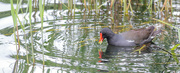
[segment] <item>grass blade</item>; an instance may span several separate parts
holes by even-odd
[[[42,42],[41,47],[43,51],[43,55],[42,53],[43,57],[43,71],[42,69],[43,73],[44,73],[44,64],[45,66],[44,57],[44,49],[43,45],[44,47],[43,42],[43,20],[44,10],[45,0],[43,2],[43,6],[42,4],[42,0],[39,0],[39,8],[40,12],[41,24],[41,34]]]
[[[152,18],[152,19],[162,23],[170,26],[176,29],[180,29],[176,27],[171,24],[170,24],[158,19]]]
[[[112,8],[112,6],[113,6],[115,1],[113,0],[111,0],[111,3],[110,8]]]
[[[178,65],[179,63],[179,61],[175,53],[174,54],[174,50],[171,50],[172,56],[177,63]]]
[[[178,33],[179,41],[180,43],[180,29],[178,29]]]
[[[130,8],[132,15],[134,15],[131,4],[131,0],[127,0],[129,1]]]
[[[98,8],[99,10],[102,6],[103,5],[107,3],[108,1],[109,3],[109,0],[107,1],[102,4],[98,6]]]
[[[31,39],[31,46],[32,52],[33,64],[35,63],[34,55],[33,42],[32,29],[31,21],[32,11],[32,0],[29,0],[29,17],[30,29],[30,33],[31,37],[30,35]]]
[[[14,27],[13,31],[14,33],[14,37],[16,48],[17,51],[17,43],[15,31],[15,25],[17,22],[15,14],[15,10],[13,4],[13,0],[9,1],[11,2],[11,14],[13,19]],[[14,66],[13,72],[17,72],[17,67],[18,65],[17,64],[19,63],[15,63]],[[16,62],[19,58],[18,57],[18,53],[16,57],[17,57],[16,60],[17,58]]]
[[[172,49],[171,47],[171,50],[175,50],[180,44],[176,44]]]

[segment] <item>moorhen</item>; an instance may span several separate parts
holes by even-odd
[[[154,37],[158,34],[162,32],[162,30],[155,30],[155,27],[153,26],[151,26],[147,28],[143,28],[132,30],[118,34],[113,33],[111,30],[112,29],[107,28],[103,28],[100,32],[100,38],[99,43],[103,43],[101,42],[106,38],[109,45],[118,46],[140,46],[147,43],[151,43]]]

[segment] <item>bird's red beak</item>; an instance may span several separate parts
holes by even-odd
[[[99,43],[101,44],[104,38],[102,37],[102,33],[100,33],[100,38]]]

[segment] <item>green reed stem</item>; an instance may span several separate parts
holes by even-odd
[[[99,11],[99,10],[97,6],[98,1],[97,3],[98,0],[95,0],[95,7],[94,5],[96,12],[97,15]]]
[[[131,4],[131,0],[128,0],[130,7],[130,8],[132,15],[134,15]]]
[[[91,4],[90,0],[88,0],[88,8],[89,12],[91,8],[90,6],[91,6],[90,2]]]
[[[179,41],[180,43],[180,29],[178,29],[178,33]]]
[[[29,65],[29,60],[27,47],[27,41],[25,31],[22,32],[24,32],[24,36],[25,42],[26,53],[27,65]],[[23,24],[24,24],[24,23],[23,22]]]
[[[172,1],[173,0],[169,0],[171,1],[170,8],[171,6],[171,13],[173,13]]]
[[[115,16],[114,18],[114,13],[115,9],[114,8],[115,4],[114,6],[115,1],[113,0],[112,1],[114,2],[111,2],[111,6],[112,10],[111,15],[112,13],[112,17],[113,21],[112,19],[113,25],[115,23],[114,20]]]
[[[17,63],[19,59],[18,54],[19,54],[20,46],[19,35],[18,31],[17,18],[18,17],[16,12],[20,11],[19,10],[19,5],[17,0],[17,2],[18,6],[17,4],[16,11],[15,10],[13,4],[13,0],[11,0],[11,13],[13,20],[14,26],[13,33],[14,31],[14,36],[16,47],[17,52],[16,59],[16,64],[15,62],[13,72],[16,73],[17,71],[18,63]],[[16,35],[15,30],[16,29],[17,34],[17,38],[16,40]],[[18,39],[18,43],[17,45],[17,41]],[[18,48],[17,46],[18,44]]]
[[[109,0],[107,1],[102,4],[98,6],[98,8],[99,10],[102,6],[103,5],[107,3],[108,1],[109,3]]]
[[[76,5],[76,1],[72,2],[74,3],[74,14],[73,17],[74,15],[73,19],[75,19],[75,13]]]
[[[72,15],[72,12],[73,0],[68,0],[68,7]]]
[[[44,47],[43,42],[43,20],[44,10],[45,0],[43,2],[43,6],[42,4],[42,0],[39,0],[39,8],[40,12],[41,24],[41,33],[42,43],[41,47],[43,51],[43,73],[44,73],[44,64],[45,66],[44,57],[44,49],[43,45]]]
[[[124,5],[123,3],[124,7],[124,14],[125,16],[128,12],[127,8],[126,10],[127,5],[125,4],[127,4],[126,0],[123,0]]]
[[[18,12],[14,11],[16,16],[16,20],[17,18],[20,25],[22,30],[23,30],[25,38],[25,46],[26,52],[27,64],[29,64],[28,55],[28,54],[27,50],[28,52],[27,47],[27,43],[26,39],[25,30],[23,25],[24,23],[22,25],[21,21],[18,16]],[[22,2],[22,0],[19,1]],[[19,4],[18,7],[20,7]],[[23,13],[23,12],[22,11],[22,13]]]
[[[177,63],[178,65],[179,63],[179,61],[176,55],[177,55],[174,50],[171,50],[171,52],[172,56]],[[178,44],[177,43],[177,45],[178,45]]]
[[[180,29],[180,28],[178,28],[174,26],[171,24],[170,24],[158,19],[152,18],[152,19],[162,23],[170,26],[176,29]]]
[[[18,20],[24,33],[25,45],[26,53],[27,65],[29,65],[29,59],[28,55],[27,42],[25,31],[24,26],[25,28],[25,21],[27,20],[23,20],[23,24],[21,23],[19,18],[18,16]],[[26,9],[26,15],[28,12],[28,6]],[[21,11],[23,15],[22,7],[21,10]],[[25,16],[26,16],[25,14],[24,19],[26,19]],[[23,0],[19,1],[22,2],[22,1]],[[29,0],[28,3],[29,5]]]
[[[151,15],[152,12],[152,2],[154,1],[150,0],[150,3],[147,9],[148,9]]]
[[[11,1],[11,13],[13,18],[13,22],[14,22],[14,30],[13,31],[14,31],[14,37],[15,37],[16,49],[17,50],[17,61],[19,58],[18,58],[19,50],[20,50],[20,41],[19,41],[19,33],[18,32],[17,18],[18,16],[17,16],[17,13],[15,13],[19,11],[19,7],[21,6],[18,4],[18,1],[17,2],[16,12],[13,5],[13,2]],[[17,33],[17,40],[16,40],[15,28]],[[17,49],[17,43],[18,43],[18,49]],[[22,1],[21,1],[22,2]],[[18,40],[18,41],[17,41]]]
[[[179,61],[177,57],[175,52],[174,51],[180,44],[176,44],[172,49],[171,47],[171,52],[172,56],[177,63],[178,65],[179,63]]]
[[[18,25],[16,23],[16,28],[17,36],[18,44],[17,55],[19,54],[20,47],[19,34],[18,29]]]
[[[13,19],[14,27],[13,31],[14,33],[14,38],[16,46],[16,51],[17,49],[17,44],[15,31],[15,24],[17,23],[15,14],[14,13],[13,0],[11,0],[11,14]],[[17,73],[16,69],[17,65],[15,63],[13,72],[15,72],[16,71]],[[18,53],[16,57],[17,57],[17,61],[18,59]]]
[[[171,50],[175,50],[180,44],[176,44],[172,49],[171,47]]]
[[[59,0],[65,7],[69,9],[61,0]]]
[[[16,38],[15,29],[16,28],[15,25],[17,22],[14,9],[13,4],[13,0],[11,0],[11,13],[13,20],[14,26],[14,30],[13,28],[15,42],[16,46],[16,51],[17,49],[17,42]],[[18,60],[18,56],[17,54],[17,58]]]
[[[33,64],[35,63],[34,55],[33,42],[32,27],[31,22],[32,10],[32,0],[29,0],[29,19],[30,27],[30,31],[31,37],[30,35],[31,39],[31,46],[32,52]]]

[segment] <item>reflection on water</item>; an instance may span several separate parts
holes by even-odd
[[[29,28],[29,23],[25,21],[25,34],[19,24],[20,44],[20,49],[19,60],[16,61],[16,47],[14,39],[12,21],[11,16],[7,16],[0,18],[1,23],[0,32],[0,47],[2,48],[0,52],[2,66],[1,64],[0,68],[0,72],[13,72],[15,64],[18,64],[17,68],[17,72],[22,73],[26,73],[35,72],[33,73],[43,72],[43,57],[42,53],[44,48],[45,54],[44,52],[45,64],[44,72],[56,73],[69,72],[73,73],[78,72],[88,72],[92,73],[101,72],[150,72],[179,72],[179,64],[176,64],[176,61],[170,55],[165,52],[161,50],[153,50],[156,48],[149,48],[140,52],[142,53],[140,55],[139,52],[131,53],[134,51],[134,47],[123,47],[107,46],[107,42],[104,41],[102,45],[98,44],[99,32],[102,28],[106,27],[110,27],[116,33],[123,32],[132,29],[136,28],[147,27],[151,25],[160,25],[162,24],[152,20],[151,18],[165,18],[166,14],[162,15],[159,13],[154,11],[153,14],[146,12],[142,12],[147,9],[140,5],[134,5],[133,8],[135,16],[131,16],[131,14],[127,15],[123,15],[123,11],[115,7],[114,10],[114,20],[111,18],[113,10],[106,9],[106,5],[100,8],[98,13],[92,9],[91,11],[83,9],[83,3],[82,3],[76,5],[77,9],[71,11],[66,9],[61,8],[61,10],[57,10],[58,8],[51,8],[51,5],[47,5],[47,9],[45,10],[43,28],[44,26],[43,33],[43,39],[44,45],[42,49],[41,44],[42,44],[41,29],[39,11],[35,10],[32,17],[33,37],[33,41],[35,60],[35,64],[33,65],[32,59],[30,33]],[[166,26],[162,28],[164,31],[161,35],[154,40],[157,45],[168,50],[173,46],[178,43],[177,38],[177,30],[171,30],[173,29]],[[26,13],[22,14],[19,14],[21,20],[29,20],[28,16],[23,17]],[[102,48],[103,53],[101,60],[99,57],[98,49]],[[174,11],[174,15],[178,15],[178,7],[173,7]],[[29,58],[30,65],[27,65],[26,54]],[[168,22],[176,23],[175,22],[179,23],[179,21],[177,20],[173,20]],[[173,2],[173,4],[178,6],[178,2]],[[27,42],[27,54],[25,48],[26,46],[25,42]],[[176,18],[179,19],[179,17],[174,16],[172,19]],[[178,48],[175,53],[179,52]],[[6,13],[5,11],[0,13]],[[24,40],[26,35],[26,41]],[[168,16],[172,13],[169,13]],[[171,18],[167,19],[171,20]],[[178,25],[174,25],[178,27]]]
[[[125,72],[154,72],[146,68],[151,68],[151,66],[154,61],[152,57],[152,55],[155,55],[155,53],[152,53],[152,50],[156,50],[159,49],[155,47],[151,47],[150,45],[146,47],[142,50],[141,49],[141,53],[137,52],[133,52],[136,50],[140,48],[141,47],[120,47],[108,45],[106,51],[102,54],[104,55],[100,54],[98,55],[102,55],[102,57],[100,61],[97,62],[104,63],[101,65],[107,64],[107,68],[111,68],[109,69],[106,69],[106,67],[101,67],[99,71],[101,72],[105,71],[110,72],[118,72],[118,71]],[[110,71],[112,70],[113,70],[113,68],[119,69],[117,71],[115,70],[116,71]],[[159,70],[159,72],[161,72],[164,70]],[[168,61],[170,60],[166,61],[166,62],[170,62]],[[107,70],[111,70],[109,71]]]

